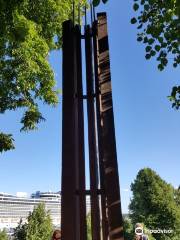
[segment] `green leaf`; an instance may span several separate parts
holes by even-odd
[[[167,58],[163,58],[162,60],[161,58],[161,63],[165,66],[166,66],[168,62]]]
[[[172,91],[171,95],[174,96],[175,96],[178,89],[177,85],[176,87],[175,85],[172,89]]]
[[[159,70],[162,71],[163,71],[164,67],[163,64],[159,64],[158,67]]]
[[[13,150],[15,148],[14,145],[14,139],[13,139],[11,134],[5,134],[1,132],[0,135],[0,152],[3,153],[1,152],[6,151]]]
[[[149,4],[145,4],[144,7],[145,10],[148,11],[150,7]]]
[[[141,29],[143,26],[143,24],[140,24],[137,28],[137,29]]]
[[[151,55],[150,54],[146,54],[145,57],[148,61],[151,57]]]
[[[161,47],[160,45],[155,45],[155,49],[156,51],[160,51]]]
[[[151,46],[153,44],[155,40],[152,38],[148,40],[148,42]]]
[[[137,19],[135,17],[131,19],[131,24],[135,24],[137,21]]]
[[[146,52],[150,52],[152,48],[151,46],[147,46],[146,48]]]
[[[133,6],[134,11],[137,11],[139,8],[139,6],[136,2]]]
[[[167,47],[167,43],[163,42],[161,45],[161,47],[166,48]]]
[[[162,44],[163,42],[163,38],[162,37],[158,37],[159,42]]]
[[[22,119],[21,118],[21,122],[24,126],[21,129],[21,131],[23,131],[36,130],[37,129],[36,124],[40,123],[40,122],[45,120],[42,116],[42,115],[39,111],[37,107],[33,107],[26,111]]]
[[[148,38],[146,37],[144,37],[144,39],[143,43],[147,43],[148,42]]]
[[[143,39],[140,35],[137,39],[138,42],[139,40],[139,42],[143,40]]]
[[[151,50],[150,54],[152,55],[150,56],[155,56],[156,54],[157,53],[153,50]]]
[[[102,1],[104,4],[108,2],[108,0],[102,0]]]
[[[99,5],[100,4],[100,0],[93,0],[93,6],[95,7]]]

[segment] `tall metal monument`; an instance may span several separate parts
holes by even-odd
[[[90,25],[85,25],[83,36],[81,33],[81,26],[73,24],[71,20],[64,22],[63,27],[63,112],[62,135],[62,195],[61,220],[62,240],[87,240],[86,205],[87,196],[90,196],[91,210],[91,224],[92,240],[123,240],[123,227],[120,196],[119,181],[117,159],[115,134],[112,97],[110,66],[107,25],[107,20],[106,13],[99,13],[96,20]],[[89,160],[89,174],[90,189],[87,189],[86,184],[85,157],[84,116],[84,105],[86,102],[87,106],[88,146],[89,156],[87,160]],[[86,88],[83,88],[83,65],[86,69],[86,80],[85,84]],[[85,57],[85,64],[81,63]],[[85,48],[84,58],[82,52]]]

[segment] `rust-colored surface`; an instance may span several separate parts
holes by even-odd
[[[91,224],[92,240],[123,240],[123,230],[118,171],[114,122],[111,81],[109,51],[107,27],[107,18],[105,12],[98,15],[98,21],[93,24],[92,29],[89,25],[85,26],[85,33],[83,37],[83,42],[85,38],[86,90],[83,96],[82,71],[82,41],[81,30],[80,26],[74,26],[71,21],[64,22],[63,27],[63,92],[62,137],[62,195],[61,220],[62,240],[87,240],[86,211],[86,195],[90,196],[91,208]],[[85,116],[82,102],[86,100],[87,108],[88,143],[89,163],[90,191],[86,186],[84,132],[84,120]]]
[[[89,156],[90,176],[90,180],[91,202],[91,218],[92,236],[92,240],[100,240],[100,225],[99,204],[99,197],[97,193],[98,185],[98,172],[97,151],[96,130],[94,102],[94,82],[93,63],[93,59],[91,31],[90,26],[86,26],[85,31],[85,42],[86,64],[86,76],[87,98],[87,102],[88,124],[88,134],[89,152]]]
[[[77,85],[76,73],[75,56],[76,47],[75,42],[75,38],[73,32],[73,26],[71,21],[66,21],[63,25],[63,102],[62,125],[62,197],[61,216],[62,240],[79,240],[79,224],[78,219],[79,215],[78,198],[75,194],[78,184],[78,178],[76,169],[78,164],[78,129],[77,106],[77,100],[75,97]]]
[[[80,220],[79,218],[80,224],[80,240],[86,240],[87,238],[86,214],[86,197],[85,192],[86,188],[85,169],[85,165],[84,134],[84,116],[83,101],[82,97],[83,93],[82,74],[82,56],[81,35],[81,31],[80,26],[76,26],[75,28],[76,42],[76,53],[77,73],[77,91],[78,111],[78,161],[79,181],[79,206],[80,210],[79,214]]]
[[[107,199],[108,224],[109,226],[109,236],[111,240],[119,239],[123,240],[123,227],[121,207],[120,193],[119,182],[118,170],[117,159],[116,147],[115,132],[114,122],[113,107],[112,96],[111,79],[110,66],[109,47],[108,43],[107,20],[106,13],[102,13],[98,15],[98,30],[97,34],[98,36],[99,74],[100,103],[100,114],[102,141],[102,145],[104,172],[105,191]]]
[[[97,126],[98,146],[99,163],[100,181],[100,186],[102,191],[101,198],[101,216],[102,236],[102,240],[107,240],[108,236],[108,225],[106,207],[107,204],[106,199],[105,190],[104,173],[103,154],[102,135],[101,121],[100,106],[100,98],[99,73],[99,67],[98,48],[97,29],[97,21],[95,21],[93,25],[93,36],[94,56],[94,69],[95,81],[96,101],[96,106]]]

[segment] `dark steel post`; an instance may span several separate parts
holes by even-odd
[[[79,240],[79,226],[78,217],[79,215],[78,198],[76,194],[76,191],[78,187],[78,178],[77,174],[78,164],[78,118],[77,100],[76,93],[77,95],[76,62],[76,56],[75,51],[76,49],[74,35],[74,30],[73,25],[71,21],[67,21],[63,23],[63,99],[62,134],[62,205],[61,218],[62,240],[66,240],[68,239],[75,240]]]
[[[76,52],[77,72],[77,88],[78,108],[78,147],[79,157],[78,159],[79,163],[78,168],[79,166],[79,194],[80,220],[80,240],[86,240],[87,238],[86,216],[86,197],[85,192],[86,188],[85,183],[85,162],[84,141],[84,120],[83,99],[83,95],[82,74],[82,63],[81,42],[81,31],[80,26],[76,25],[75,27],[76,41]]]
[[[87,101],[88,123],[88,132],[89,150],[89,154],[90,176],[90,181],[91,203],[91,210],[92,236],[92,240],[100,240],[100,223],[99,202],[99,198],[97,190],[98,188],[98,168],[97,155],[96,134],[95,116],[94,103],[94,93],[93,64],[92,47],[91,30],[89,25],[87,25],[85,29],[85,40],[86,62],[86,69]]]
[[[94,59],[95,83],[96,103],[96,109],[97,125],[98,145],[99,160],[100,176],[100,187],[102,191],[101,198],[101,208],[102,228],[102,234],[103,240],[107,240],[108,234],[108,225],[106,213],[106,198],[105,194],[104,175],[104,166],[103,161],[102,142],[102,131],[101,127],[100,108],[100,97],[99,78],[99,67],[98,69],[99,64],[98,57],[97,30],[97,22],[96,20],[93,24],[93,37],[94,55]]]
[[[99,67],[100,73],[99,77],[100,95],[100,107],[102,135],[103,152],[103,156],[105,180],[105,190],[107,199],[109,230],[109,236],[110,240],[123,240],[123,224],[121,208],[119,181],[116,149],[115,130],[114,124],[113,107],[112,97],[111,80],[110,68],[109,47],[108,43],[107,22],[107,18],[105,13],[99,13],[98,16],[98,38],[99,60]]]
[[[85,44],[86,66],[86,83],[87,93],[85,98],[83,95],[82,74],[81,31],[80,26],[76,26],[70,21],[63,22],[63,93],[62,138],[62,195],[61,220],[62,240],[87,240],[86,211],[86,195],[90,195],[91,203],[91,214],[92,240],[124,240],[123,233],[123,225],[121,207],[119,182],[117,158],[114,121],[111,84],[110,64],[107,27],[107,18],[105,12],[98,14],[98,21],[93,24],[93,32],[89,25],[85,27]],[[87,98],[88,128],[89,158],[90,176],[90,191],[86,191],[85,162],[84,129],[84,120],[83,99]],[[101,233],[100,214],[102,219],[102,236]],[[99,209],[101,199],[101,214]]]

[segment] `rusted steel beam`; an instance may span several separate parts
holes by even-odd
[[[79,201],[80,215],[79,213],[80,221],[80,240],[86,240],[87,238],[86,214],[86,197],[85,192],[86,186],[85,181],[86,183],[85,176],[85,162],[84,141],[84,115],[83,104],[83,100],[81,96],[83,96],[82,74],[82,62],[81,41],[81,31],[80,26],[76,25],[75,27],[76,45],[76,53],[77,73],[77,88],[78,108],[78,153],[79,157],[78,158],[79,178]]]
[[[107,240],[108,236],[108,226],[106,208],[106,198],[104,188],[105,190],[104,175],[104,166],[103,162],[102,135],[101,121],[100,114],[100,97],[99,78],[99,69],[98,48],[97,29],[97,22],[96,20],[93,24],[93,29],[92,27],[93,32],[93,36],[94,56],[94,67],[95,83],[96,107],[97,127],[98,147],[99,160],[100,176],[100,186],[103,193],[101,195],[101,218],[102,234],[102,238],[103,240]]]
[[[123,224],[121,206],[120,192],[118,171],[117,156],[116,148],[115,131],[113,109],[112,95],[111,82],[110,63],[109,50],[108,40],[107,25],[107,18],[105,13],[101,13],[97,15],[98,17],[98,38],[99,60],[99,77],[100,99],[100,106],[101,124],[102,134],[103,154],[105,189],[107,200],[108,215],[109,233],[109,240],[123,240]]]
[[[77,92],[77,78],[76,53],[76,47],[74,35],[74,29],[73,25],[71,21],[67,21],[63,23],[63,102],[62,125],[62,188],[62,205],[61,218],[62,240],[66,240],[68,239],[75,240],[79,240],[79,208],[78,197],[75,193],[78,186],[78,175],[77,170],[79,166],[78,163],[78,117],[77,98],[75,97]]]
[[[83,193],[83,194],[87,196],[91,196],[91,190],[85,190]],[[96,190],[97,194],[97,195],[101,195],[105,193],[100,189],[98,189]],[[76,194],[79,195],[82,193],[79,191],[76,191]]]
[[[99,202],[99,198],[97,193],[98,185],[98,169],[97,154],[96,133],[95,117],[94,100],[94,89],[93,68],[93,62],[92,47],[91,30],[89,25],[88,24],[85,28],[85,42],[86,64],[86,80],[87,94],[88,98],[87,101],[88,123],[88,131],[89,153],[89,157],[90,175],[90,179],[91,201],[91,218],[92,236],[92,240],[100,240],[100,223]]]

